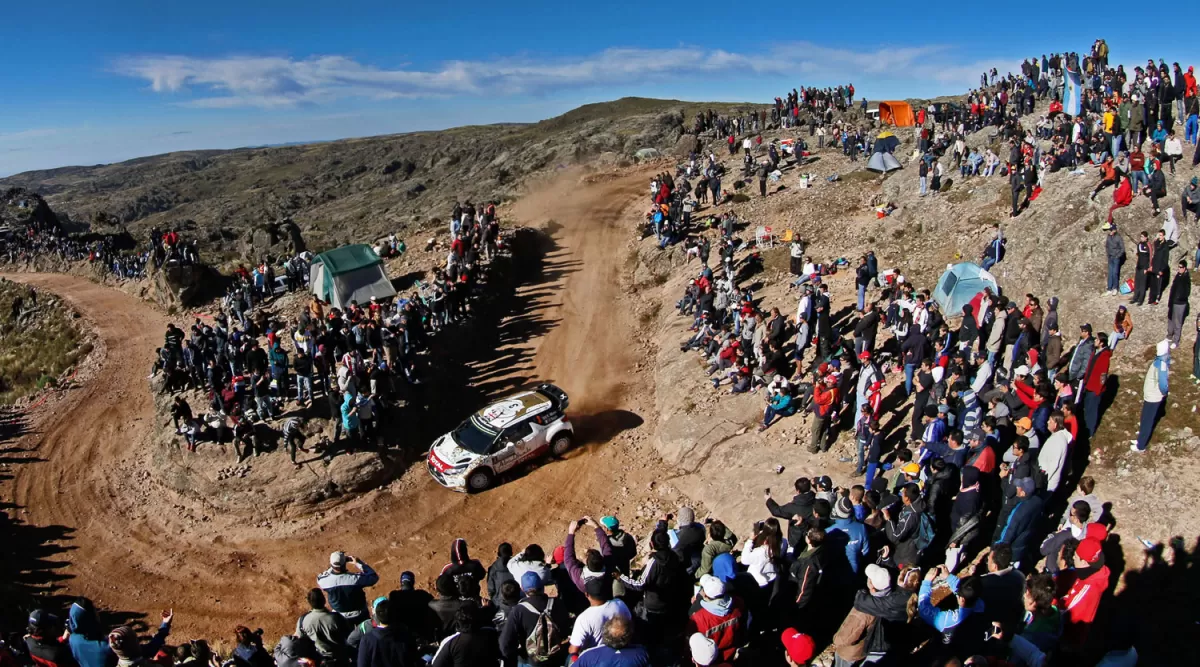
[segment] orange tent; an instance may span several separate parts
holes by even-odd
[[[913,111],[911,107],[907,102],[901,101],[885,101],[878,104],[879,116],[882,123],[889,124],[899,127],[907,127],[915,125],[915,120]]]

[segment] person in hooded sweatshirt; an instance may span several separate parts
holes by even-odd
[[[545,552],[539,544],[530,544],[520,553],[516,555],[508,562],[508,570],[515,580],[520,581],[522,576],[527,572],[535,572],[542,581],[549,581],[551,577],[551,568],[545,561]]]
[[[711,575],[705,575],[700,579],[699,592],[690,612],[686,633],[690,635],[699,632],[715,642],[723,662],[731,663],[739,647],[744,645],[748,628],[749,616],[745,603],[739,598],[728,593],[724,582]]]
[[[668,532],[671,538],[671,544],[673,549],[687,568],[689,575],[693,575],[700,566],[702,553],[705,541],[705,531],[703,525],[696,522],[694,510],[690,507],[684,506],[679,509],[676,522],[676,528]]]
[[[448,574],[454,578],[456,585],[462,578],[469,578],[477,583],[481,583],[488,578],[488,572],[478,560],[471,559],[468,552],[468,546],[465,539],[457,538],[452,543],[450,562],[442,568],[441,574]],[[489,579],[489,593],[492,586]]]
[[[106,633],[102,629],[92,601],[85,597],[80,597],[73,602],[68,612],[69,646],[75,661],[82,667],[111,667],[116,664],[116,657],[109,646]]]

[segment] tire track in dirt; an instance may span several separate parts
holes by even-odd
[[[507,216],[519,223],[548,229],[556,246],[549,259],[566,268],[538,304],[547,320],[557,322],[546,334],[520,345],[539,379],[556,382],[570,393],[578,429],[591,441],[564,460],[545,463],[487,493],[471,497],[440,489],[418,464],[394,484],[307,519],[282,531],[275,527],[248,525],[237,516],[208,516],[193,522],[175,504],[187,502],[139,480],[154,474],[139,451],[148,444],[155,417],[145,378],[168,318],[132,296],[65,274],[11,276],[64,296],[90,319],[109,351],[98,377],[58,414],[48,416],[26,443],[45,461],[18,466],[5,491],[15,505],[27,509],[26,523],[72,527],[66,587],[73,594],[87,594],[106,608],[151,614],[159,607],[174,606],[179,636],[225,637],[235,623],[264,626],[272,636],[290,631],[328,551],[344,549],[382,572],[381,593],[394,587],[402,570],[413,570],[428,586],[445,561],[452,538],[467,537],[479,559],[489,562],[499,541],[557,543],[567,522],[583,514],[614,510],[614,489],[644,489],[653,472],[642,465],[630,467],[619,443],[609,443],[618,432],[639,424],[630,385],[632,324],[622,297],[621,273],[629,227],[647,176],[641,172],[587,183],[571,172],[537,185]]]

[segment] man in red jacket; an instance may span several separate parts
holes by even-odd
[[[828,450],[829,446],[827,435],[831,413],[838,402],[839,396],[837,385],[837,376],[828,374],[821,382],[815,383],[812,407],[814,418],[812,428],[812,434],[809,451],[815,453]]]
[[[1110,572],[1104,563],[1103,542],[1108,532],[1102,524],[1094,523],[1088,525],[1085,537],[1077,546],[1072,556],[1073,570],[1064,570],[1055,578],[1058,594],[1055,605],[1062,613],[1064,628],[1062,643],[1064,649],[1078,651],[1085,645],[1090,626],[1095,618],[1101,598],[1109,585]],[[1069,554],[1065,550],[1060,557],[1060,566],[1067,565],[1061,561]]]
[[[1082,382],[1082,392],[1076,392],[1083,402],[1085,428],[1089,438],[1093,438],[1098,425],[1100,402],[1104,392],[1112,354],[1112,350],[1107,345],[1107,334],[1101,332],[1095,337],[1096,345],[1086,369]]]
[[[725,584],[719,579],[711,575],[703,575],[700,579],[700,591],[693,611],[688,622],[688,634],[699,633],[712,640],[716,645],[721,662],[732,662],[738,648],[744,643],[747,619],[746,607],[741,599],[726,592]]]

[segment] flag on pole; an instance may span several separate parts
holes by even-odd
[[[1068,69],[1065,72],[1065,85],[1063,99],[1063,111],[1073,117],[1081,114],[1081,81],[1079,72]]]

